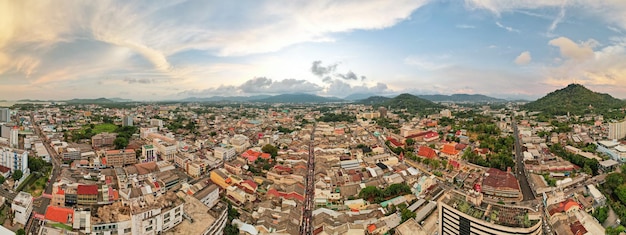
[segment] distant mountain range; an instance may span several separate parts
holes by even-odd
[[[334,97],[325,97],[309,94],[284,94],[268,97],[263,99],[253,100],[252,102],[275,103],[316,103],[339,102],[343,102],[344,100]]]
[[[582,85],[578,84],[571,84],[566,87],[552,92],[537,100],[526,104],[524,108],[531,111],[539,111],[554,115],[564,115],[569,113],[575,115],[580,115],[593,112],[596,113],[604,113],[612,109],[618,109],[626,106],[626,102],[622,100],[615,98],[608,94],[595,92],[590,90]]]
[[[454,102],[458,103],[462,102],[475,103],[500,102],[507,102],[507,100],[503,99],[496,98],[484,95],[478,94],[454,94],[450,95],[417,95],[418,97],[429,100],[435,102]]]

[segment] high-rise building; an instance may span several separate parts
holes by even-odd
[[[9,144],[11,148],[18,148],[19,136],[19,130],[17,126],[14,126],[10,131]]]
[[[532,209],[519,206],[510,206],[482,201],[482,193],[474,191],[467,195],[463,195],[455,192],[448,192],[438,204],[439,217],[438,232],[443,235],[474,234],[519,234],[536,235],[543,234],[542,219],[541,212]]]
[[[133,126],[133,117],[130,115],[126,115],[128,116],[124,116],[122,121],[122,125],[125,126]]]
[[[626,120],[624,120],[620,122],[609,122],[609,130],[608,139],[612,140],[616,140],[621,139],[626,137]]]
[[[10,120],[11,114],[10,109],[6,108],[0,108],[0,122],[4,122],[4,123],[12,121]]]
[[[387,109],[384,107],[379,107],[378,109],[380,116],[380,117],[385,118],[386,118],[387,114]]]
[[[17,149],[9,148],[0,148],[0,165],[7,167],[13,172],[17,170],[22,171],[24,175],[30,174],[28,167],[28,154],[26,151]]]

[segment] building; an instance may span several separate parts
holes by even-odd
[[[230,139],[230,143],[238,154],[242,152],[251,146],[250,143],[249,138],[245,136],[240,134],[236,134]]]
[[[220,168],[218,169],[212,170],[210,173],[210,178],[212,182],[224,189],[225,189],[231,185],[232,181],[225,171],[224,169]]]
[[[468,202],[467,196],[456,192],[450,192],[444,196],[438,205],[439,216],[438,233],[444,235],[473,234],[496,234],[500,235],[513,234],[519,234],[536,235],[543,234],[542,219],[541,213],[525,207],[513,207],[504,205],[488,203],[479,199],[478,201]]]
[[[123,117],[122,122],[122,126],[133,126],[133,117],[131,115],[127,115]]]
[[[490,168],[486,173],[482,183],[482,191],[484,194],[498,197],[514,199],[521,199],[522,194],[521,193],[519,183],[515,177],[511,172],[505,172],[494,168]]]
[[[157,161],[157,152],[153,145],[143,145],[142,148],[142,153],[141,157],[140,162],[146,162]]]
[[[121,150],[109,150],[105,152],[105,160],[106,164],[104,165],[111,167],[122,167],[127,165],[136,164],[137,162],[136,154],[134,150],[132,149],[125,149]]]
[[[210,208],[211,208],[217,204],[219,200],[219,191],[220,191],[218,186],[214,184],[212,184],[208,186],[197,192],[197,193],[193,196],[205,205]]]
[[[173,161],[176,154],[178,150],[176,144],[171,142],[176,142],[174,141],[164,141],[159,138],[154,138],[153,140],[153,144],[157,151],[156,153],[160,156],[162,160]]]
[[[72,148],[68,148],[63,152],[62,157],[63,155],[63,161],[67,162],[69,161],[80,160],[81,158],[81,153],[80,149]]]
[[[169,190],[166,194],[154,197],[152,194],[145,195],[141,200],[131,201],[130,208],[132,231],[133,235],[143,234],[146,235],[152,235],[161,234],[173,228],[182,222],[184,212],[184,202],[174,193]],[[200,220],[198,223],[202,223]]]
[[[608,139],[611,140],[618,140],[626,137],[626,120],[622,120],[624,121],[616,122],[618,121],[610,122],[608,124],[608,130],[609,128]]]
[[[24,225],[26,224],[32,212],[33,208],[33,197],[29,193],[23,192],[19,192],[13,201],[11,205],[11,209],[14,214],[14,222]]]
[[[230,147],[229,148],[225,147],[217,147],[215,148],[214,149],[214,156],[223,160],[224,161],[229,161],[234,159],[236,155],[236,152],[234,148]]]
[[[95,148],[99,148],[104,147],[113,146],[114,140],[116,139],[117,135],[116,133],[108,133],[104,132],[102,133],[94,135],[91,139],[92,141],[92,147]]]
[[[81,205],[85,205],[96,204],[98,201],[98,186],[96,185],[78,185],[77,188],[76,192],[77,198],[77,203]]]
[[[163,127],[163,121],[159,119],[150,119],[150,126],[155,126],[161,128]]]
[[[13,126],[15,127],[11,128],[10,133],[9,142],[9,146],[12,148],[18,148],[19,136],[19,130],[17,126]]]
[[[593,198],[594,202],[594,206],[604,206],[606,203],[606,198],[593,184],[589,184],[588,186],[587,184],[587,188],[589,192],[589,193]]]
[[[227,205],[221,202],[213,207],[208,207],[197,199],[189,195],[185,195],[183,196],[185,212],[185,220],[182,221],[181,224],[169,231],[165,232],[165,234],[188,234],[211,235],[222,235],[224,231],[223,231],[228,221]]]
[[[380,117],[385,118],[387,117],[387,109],[384,107],[379,107],[378,109]]]
[[[11,113],[10,109],[6,108],[0,108],[0,123],[2,122],[6,123],[11,122]]]
[[[28,175],[30,172],[28,166],[28,154],[26,151],[17,149],[7,148],[0,148],[0,165],[5,167],[10,168],[11,172],[17,171],[18,170],[22,171],[24,175]]]

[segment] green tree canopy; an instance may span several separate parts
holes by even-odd
[[[122,149],[126,147],[129,143],[127,138],[123,137],[117,137],[114,141],[115,148],[118,149]]]
[[[17,170],[13,172],[12,177],[14,180],[18,180],[22,178],[23,174],[24,173],[20,170]]]

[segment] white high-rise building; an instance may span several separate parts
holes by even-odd
[[[123,121],[122,125],[125,126],[133,126],[133,117],[130,115],[126,115],[128,116],[124,116],[122,121]]]
[[[10,168],[12,173],[17,170],[21,170],[25,176],[26,175],[29,174],[28,161],[28,154],[26,151],[17,149],[7,148],[0,148],[0,165]]]
[[[18,137],[19,131],[19,130],[17,126],[14,126],[10,131],[9,144],[11,148],[18,148],[19,136]]]
[[[626,137],[626,120],[624,120],[620,122],[609,122],[609,131],[608,138],[611,140],[618,140]]]

